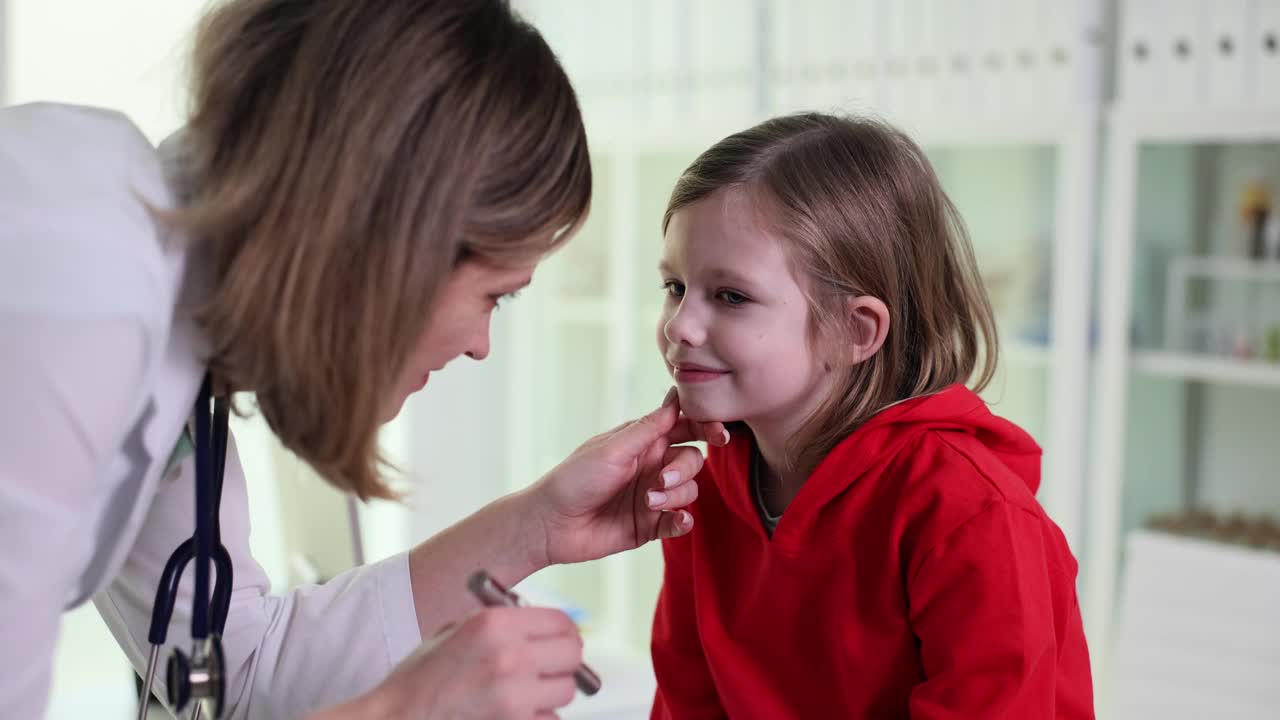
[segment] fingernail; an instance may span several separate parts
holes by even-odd
[[[651,509],[654,509],[659,507],[665,503],[667,499],[667,494],[664,492],[654,490],[656,491],[648,491],[648,504]]]
[[[730,435],[727,429],[722,429],[721,432],[722,445],[728,445],[730,441]]]
[[[693,522],[693,519],[691,514],[685,511],[679,511],[678,522],[679,526],[686,529],[692,526]]]
[[[662,404],[663,407],[667,407],[673,404],[678,396],[677,388],[671,387],[667,393]]]
[[[662,474],[663,485],[665,488],[669,488],[678,483],[681,477],[679,471],[671,470]]]

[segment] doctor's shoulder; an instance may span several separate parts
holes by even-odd
[[[0,258],[13,274],[8,292],[0,292],[0,304],[20,311],[99,315],[148,314],[173,299],[175,272],[181,264],[181,250],[171,246],[158,213],[172,208],[174,201],[159,153],[137,126],[122,113],[98,108],[52,103],[36,103],[0,108]]]
[[[155,149],[139,128],[122,112],[95,107],[45,102],[37,102],[0,108],[0,140],[6,172],[21,171],[31,192],[53,189],[49,184],[56,181],[66,190],[89,190],[108,182],[126,180],[141,181],[146,191],[145,183],[164,181]]]

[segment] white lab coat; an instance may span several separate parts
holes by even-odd
[[[133,124],[116,112],[41,103],[0,110],[0,718],[40,718],[46,708],[61,611],[92,599],[133,665],[141,672],[146,662],[150,613],[158,579],[170,552],[193,531],[194,480],[191,457],[170,469],[167,462],[193,405],[203,373],[201,341],[181,300],[199,297],[201,269],[188,261],[183,244],[165,236],[145,206],[173,207],[180,182],[174,146],[155,150]],[[233,718],[291,718],[369,690],[420,642],[405,554],[348,572],[324,585],[272,596],[266,575],[250,554],[246,482],[232,441],[228,449],[221,514],[222,538],[234,562],[234,586],[224,642],[230,679],[226,698]],[[192,582],[189,566],[167,641],[190,651],[189,613]],[[156,687],[164,697],[162,665]]]

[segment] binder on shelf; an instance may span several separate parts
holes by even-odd
[[[1004,85],[1000,97],[1000,106],[1021,110],[1033,109],[1039,106],[1037,96],[1043,84],[1042,72],[1047,66],[1039,56],[1038,19],[1041,10],[1039,2],[1014,1],[1004,0],[1001,11],[1007,31],[1003,43],[1006,62]]]
[[[1160,106],[1176,108],[1193,108],[1200,104],[1204,95],[1204,76],[1209,55],[1204,31],[1203,16],[1204,5],[1201,0],[1164,0],[1160,5],[1161,11],[1154,20],[1157,24],[1157,51],[1154,56],[1157,85],[1158,90],[1154,100]]]
[[[894,117],[902,117],[909,109],[908,92],[911,33],[906,3],[898,1],[882,2],[879,22],[884,43],[881,47],[880,58],[882,84],[881,102],[884,114]]]
[[[806,16],[804,23],[806,33],[803,92],[809,108],[831,111],[850,110],[847,80],[852,70],[853,57],[865,49],[858,47],[867,36],[864,29],[857,26],[855,19],[859,6],[867,5],[869,0],[812,0],[807,4],[793,3],[793,10]]]
[[[1125,0],[1121,6],[1120,19],[1120,42],[1117,61],[1119,69],[1120,100],[1126,105],[1142,106],[1151,104],[1156,98],[1158,84],[1166,78],[1160,76],[1156,58],[1157,52],[1163,52],[1161,41],[1162,35],[1158,26],[1162,0]]]
[[[979,45],[975,37],[980,19],[975,11],[973,0],[945,1],[939,5],[942,26],[945,30],[941,41],[943,50],[940,70],[941,106],[949,111],[969,111],[973,109],[979,90],[977,83],[975,54]]]
[[[634,27],[639,36],[639,53],[641,60],[636,86],[640,96],[640,108],[636,109],[640,125],[672,127],[687,119],[684,110],[690,96],[691,80],[688,70],[690,63],[688,23],[689,5],[679,0],[643,0],[637,4]]]
[[[882,67],[877,61],[881,54],[883,40],[877,31],[878,14],[885,0],[834,0],[837,10],[836,21],[829,30],[832,35],[832,54],[842,73],[834,79],[828,94],[839,106],[857,112],[876,113],[882,106],[881,94],[883,78]]]
[[[1205,103],[1212,108],[1240,108],[1248,103],[1252,80],[1250,67],[1252,59],[1247,51],[1251,11],[1254,0],[1210,0],[1205,3],[1205,27],[1204,50],[1207,55],[1205,63]]]
[[[939,0],[904,0],[906,24],[909,39],[906,45],[906,80],[904,88],[906,111],[910,117],[923,117],[942,109],[940,75],[939,71],[947,29],[942,20]]]
[[[1086,43],[1084,20],[1086,14],[1081,11],[1082,4],[1092,0],[1079,0],[1075,2],[1065,2],[1061,0],[1038,0],[1037,4],[1037,16],[1032,20],[1042,27],[1038,58],[1040,67],[1038,73],[1040,83],[1037,94],[1040,107],[1055,110],[1076,106],[1081,97],[1077,87],[1080,80],[1080,70],[1084,65],[1084,54],[1093,50]]]
[[[792,38],[801,59],[797,87],[803,109],[836,110],[844,107],[843,79],[847,71],[845,55],[852,41],[852,33],[848,23],[852,7],[839,0],[811,0],[805,3],[790,3],[789,12],[796,16],[792,27],[797,34]]]
[[[764,29],[766,50],[766,68],[769,92],[769,108],[774,115],[804,109],[803,93],[800,87],[800,67],[804,50],[803,21],[801,14],[793,11],[794,0],[769,0],[766,11],[767,15]]]
[[[1280,107],[1280,0],[1254,0],[1253,13],[1246,57],[1252,69],[1250,98],[1253,105],[1268,108]]]
[[[970,9],[974,14],[974,61],[972,66],[975,92],[971,105],[972,109],[982,112],[997,112],[1007,107],[1010,93],[1007,84],[1009,77],[1011,38],[1012,27],[1007,14],[1017,0],[969,0]]]
[[[690,47],[694,121],[705,125],[720,117],[734,122],[753,116],[756,109],[757,34],[759,27],[754,6],[743,7],[739,0],[700,0],[687,6],[691,17]]]
[[[633,89],[640,54],[637,47],[639,39],[635,29],[635,15],[638,11],[634,0],[622,0],[618,2],[598,2],[571,0],[568,7],[576,10],[581,18],[583,55],[580,73],[573,79],[580,84],[580,97],[589,123],[606,127],[625,127],[634,116],[638,98]]]
[[[1062,99],[1072,107],[1100,108],[1106,100],[1108,91],[1107,80],[1111,66],[1105,50],[1111,44],[1114,31],[1111,27],[1113,20],[1109,12],[1110,0],[1080,0],[1075,4],[1076,12],[1074,20],[1075,36],[1067,47],[1075,49],[1069,60],[1071,78]]]

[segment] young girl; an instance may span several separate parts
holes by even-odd
[[[658,681],[653,718],[1092,718],[1089,660],[1074,585],[1077,567],[1062,534],[1035,500],[1042,451],[1024,431],[990,412],[966,381],[980,390],[991,378],[998,357],[994,320],[963,226],[922,151],[902,133],[875,121],[808,114],[774,119],[727,138],[702,154],[678,180],[665,215],[662,277],[668,296],[658,329],[659,346],[690,418],[736,422],[730,445],[711,449],[701,475],[694,533],[664,542],[666,566],[653,632],[653,659]]]

